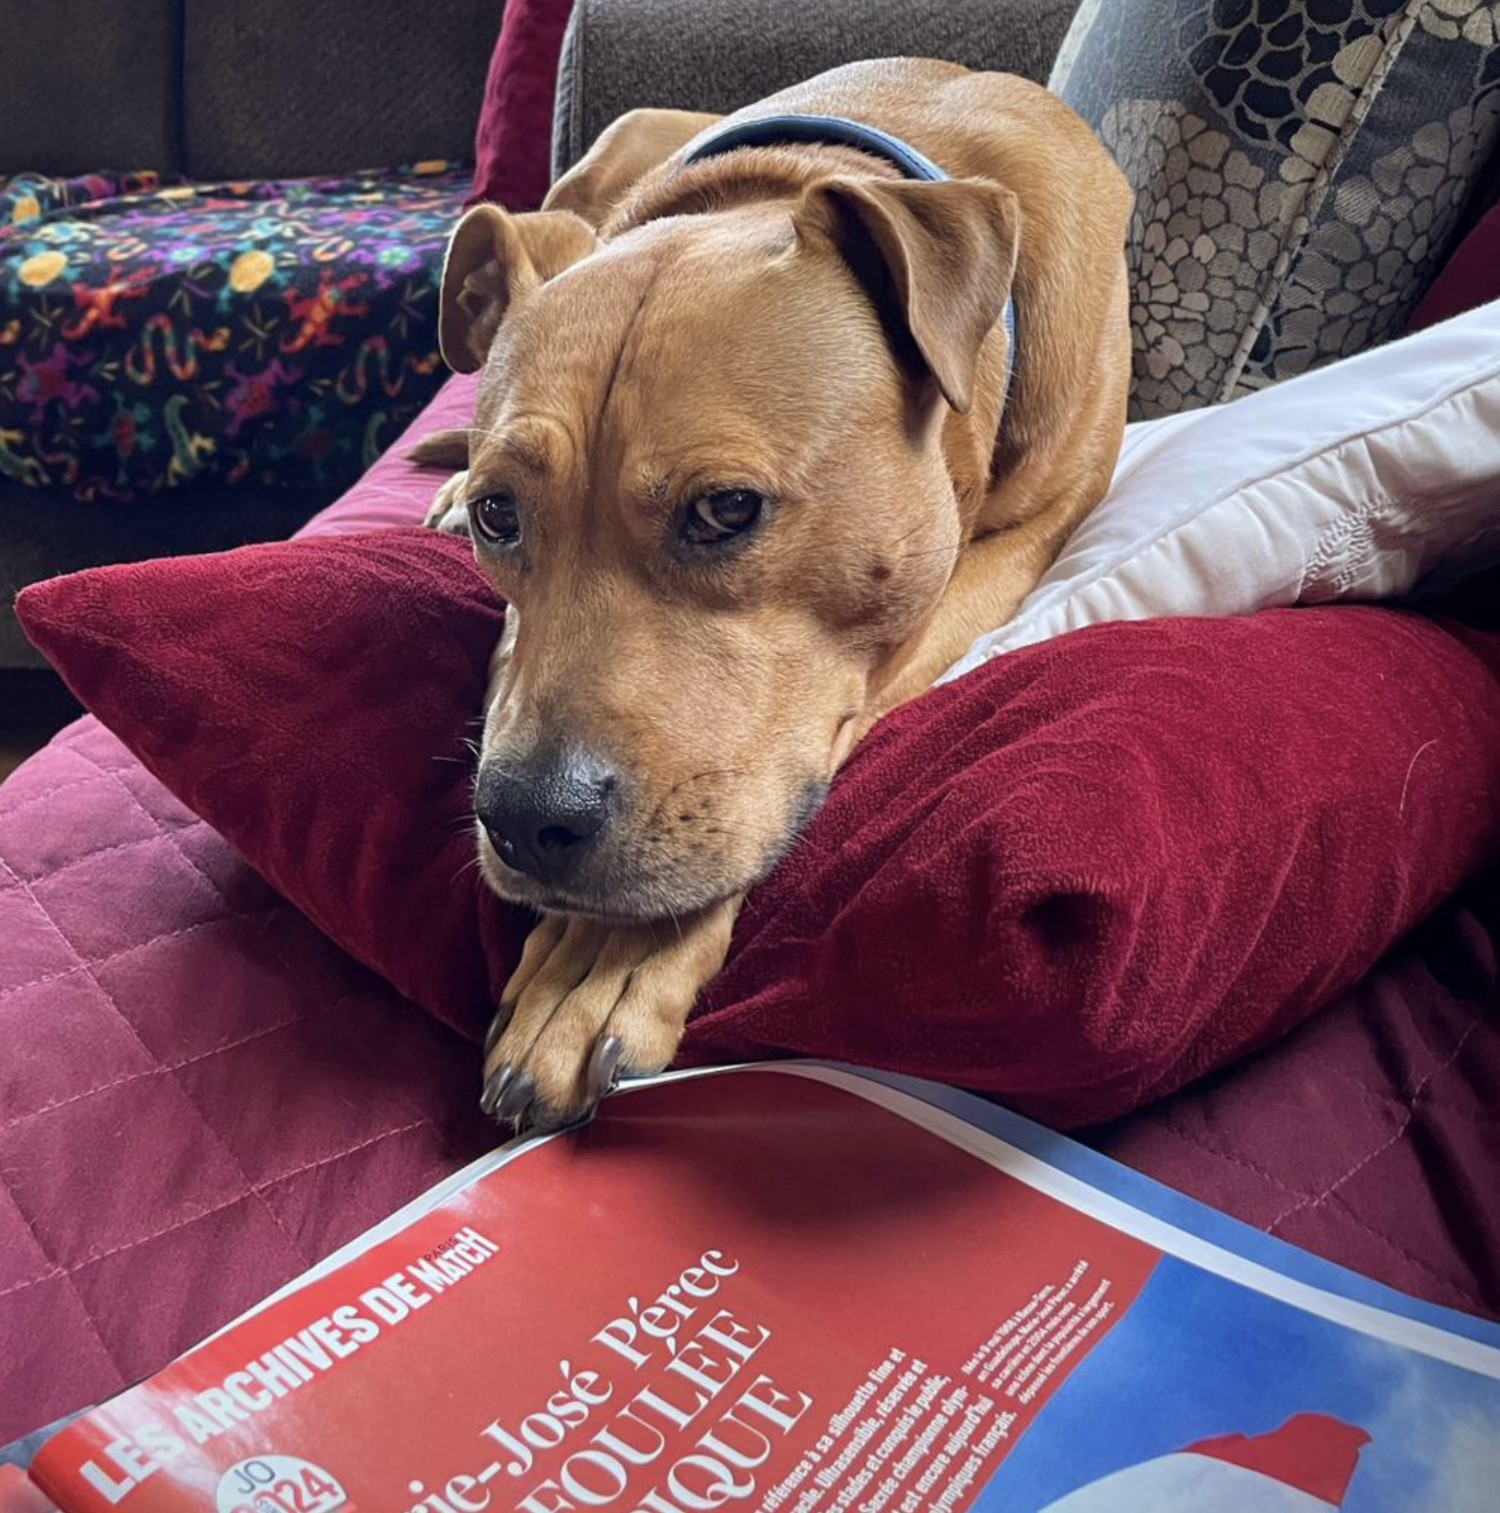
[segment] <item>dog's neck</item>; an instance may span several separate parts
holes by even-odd
[[[691,163],[669,164],[645,176],[609,218],[601,232],[606,240],[655,220],[672,216],[716,213],[754,203],[795,202],[808,186],[839,174],[889,178],[903,177],[895,166],[854,147],[831,144],[788,144],[749,147]]]
[[[679,161],[648,177],[612,220],[609,231],[615,234],[666,215],[709,213],[752,201],[796,197],[811,183],[839,172],[937,182],[949,178],[945,171],[908,143],[879,129],[835,116],[782,114],[728,123],[702,136]]]
[[[698,139],[682,158],[647,176],[606,225],[605,236],[617,235],[655,219],[673,215],[714,213],[748,203],[799,197],[808,186],[839,172],[941,183],[951,175],[907,142],[881,130],[839,117],[787,114],[729,123]],[[1002,409],[1015,367],[1015,314],[1013,300],[1006,298],[1002,318],[1009,343]]]

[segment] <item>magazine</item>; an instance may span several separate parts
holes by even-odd
[[[1500,1327],[1407,1298],[1249,1229],[1006,1111],[933,1084],[820,1063],[787,1063],[653,1078],[612,1095],[587,1127],[510,1144],[458,1174],[150,1379],[60,1431],[35,1458],[30,1491],[68,1513],[336,1513],[964,1513],[1317,1513],[1457,1513],[1500,1506]]]

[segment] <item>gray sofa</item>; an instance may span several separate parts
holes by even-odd
[[[823,70],[863,57],[928,56],[1045,81],[1079,0],[857,0],[602,0],[578,0],[568,29],[559,78],[553,140],[554,176],[572,164],[607,124],[628,109],[647,105],[726,112]]]
[[[468,157],[486,72],[503,11],[501,0],[237,0],[0,0],[0,34],[7,63],[0,99],[0,175],[26,171],[65,175],[101,170],[150,168],[205,179],[330,173],[428,157]]]

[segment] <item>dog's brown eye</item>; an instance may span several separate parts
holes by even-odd
[[[516,502],[509,494],[500,493],[485,496],[470,502],[470,510],[475,526],[481,536],[492,544],[511,545],[519,541],[520,531]]]
[[[764,496],[751,490],[731,489],[717,491],[696,497],[688,506],[681,533],[684,540],[696,544],[712,544],[742,534],[757,522],[764,504]]]

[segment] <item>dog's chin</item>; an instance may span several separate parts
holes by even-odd
[[[480,825],[476,829],[480,873],[489,887],[501,899],[543,912],[561,913],[622,922],[657,920],[684,916],[745,892],[764,879],[785,856],[821,804],[827,790],[826,783],[809,783],[799,794],[787,829],[768,846],[756,864],[742,873],[690,874],[685,867],[672,869],[670,877],[654,876],[636,866],[624,878],[609,875],[615,869],[605,866],[597,883],[550,886],[506,865]]]

